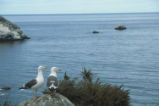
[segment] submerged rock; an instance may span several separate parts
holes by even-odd
[[[0,17],[0,41],[8,41],[21,40],[28,39],[30,38],[26,36],[20,28],[21,27],[19,27],[15,24],[14,24],[11,22],[7,20],[1,16]]]
[[[19,106],[76,106],[74,104],[70,102],[67,98],[57,93],[56,92],[54,96],[48,95],[50,94],[45,94],[36,99],[31,99],[24,101],[19,104]]]
[[[119,30],[125,30],[127,28],[123,25],[119,25],[114,29]]]

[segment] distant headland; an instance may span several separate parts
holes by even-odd
[[[30,37],[26,36],[20,28],[20,27],[13,23],[5,19],[4,17],[0,16],[0,41],[14,41],[19,40],[30,39]]]

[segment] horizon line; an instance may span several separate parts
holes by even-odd
[[[100,14],[138,14],[142,13],[140,14],[149,13],[159,13],[159,12],[111,12],[107,13],[34,13],[36,14],[31,13],[27,13],[21,14],[23,13],[14,14],[10,13],[12,14],[0,14],[1,15],[87,15]]]

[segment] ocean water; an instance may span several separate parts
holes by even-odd
[[[65,71],[72,77],[79,77],[82,69],[84,67],[91,69],[95,77],[99,77],[103,83],[109,83],[113,85],[123,85],[125,90],[130,90],[131,105],[136,106],[159,106],[159,34],[159,13],[134,13],[132,14],[74,14],[65,15],[67,14],[55,15],[4,15],[4,17],[20,26],[24,33],[32,39],[21,42],[16,42],[0,43],[0,87],[6,86],[10,86],[13,88],[9,91],[0,91],[0,103],[6,100],[10,100],[12,104],[17,104],[22,101],[31,97],[33,97],[30,90],[21,91],[17,89],[23,85],[23,84],[36,76],[38,66],[42,65],[50,67],[54,66],[62,68],[63,72],[58,73],[58,78],[61,79]],[[113,29],[119,24],[124,24],[127,28],[127,30],[121,31],[117,31]],[[43,70],[44,76],[46,79],[50,71],[48,70]],[[100,34],[92,34],[92,30],[99,30]],[[38,91],[39,95],[47,87],[45,86]]]

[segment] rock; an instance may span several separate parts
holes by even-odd
[[[2,90],[10,90],[12,88],[8,86],[4,86],[6,87],[0,88]]]
[[[123,25],[119,25],[114,29],[119,30],[125,30],[127,28]]]
[[[95,30],[91,33],[97,34],[100,32]]]
[[[24,101],[19,104],[19,106],[76,106],[74,104],[70,102],[67,98],[61,95],[61,94],[56,93],[54,94],[56,95],[52,96],[48,94],[45,94],[36,99],[30,99],[26,101]]]
[[[0,41],[8,41],[21,40],[28,39],[30,38],[26,36],[20,28],[21,27],[19,27],[15,24],[14,24],[11,22],[7,20],[1,16],[0,17]]]

